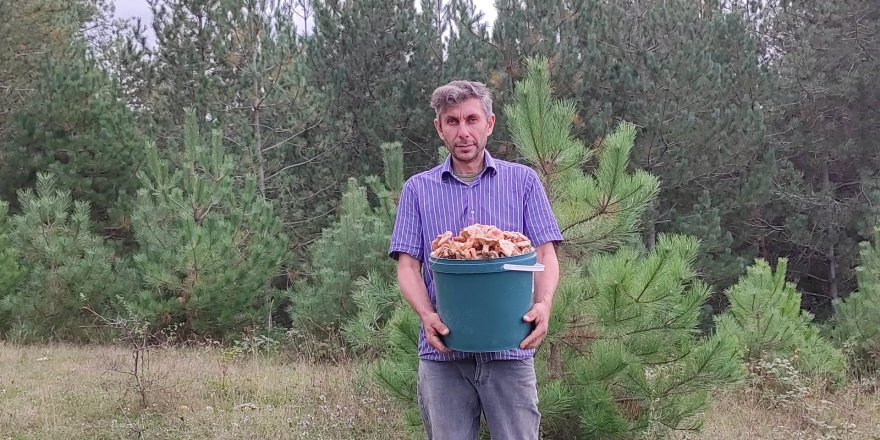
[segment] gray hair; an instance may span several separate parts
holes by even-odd
[[[487,118],[492,114],[492,96],[490,91],[484,83],[472,81],[453,81],[445,85],[439,87],[432,93],[431,100],[431,105],[434,110],[437,118],[447,107],[458,105],[469,99],[474,98],[480,99],[484,111]]]

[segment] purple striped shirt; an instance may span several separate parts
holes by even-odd
[[[400,199],[390,245],[389,255],[396,259],[399,252],[407,253],[422,262],[422,274],[431,303],[436,308],[435,288],[432,273],[425,262],[430,255],[430,244],[438,235],[450,230],[455,236],[465,227],[476,223],[493,225],[503,230],[520,232],[526,235],[535,247],[550,241],[562,241],[562,236],[545,191],[535,171],[527,166],[494,159],[485,151],[485,170],[470,184],[463,182],[453,175],[450,160],[430,170],[414,175],[405,183]],[[445,361],[476,357],[479,362],[533,358],[534,350],[517,349],[499,352],[481,353],[468,353],[455,351],[445,354],[438,352],[428,344],[422,327],[419,338],[418,349],[421,359]]]

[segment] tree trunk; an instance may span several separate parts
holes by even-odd
[[[827,198],[827,202],[829,206],[828,228],[825,236],[830,236],[832,229],[836,227],[836,223],[834,213],[834,209],[835,197],[830,184],[828,161],[823,161],[823,165],[822,169],[823,175],[823,190]],[[835,242],[829,243],[829,250],[826,256],[828,264],[828,293],[834,299],[839,298],[839,290],[837,280],[837,264],[835,256]]]
[[[829,286],[829,293],[832,299],[839,299],[839,289],[837,279],[837,264],[835,256],[835,246],[833,242],[829,246],[828,260],[829,268],[828,280]]]
[[[646,248],[650,251],[655,248],[657,237],[656,224],[657,212],[657,202],[655,198],[651,202],[645,212],[645,233],[644,235]]]
[[[263,97],[260,88],[260,83],[259,78],[254,78],[253,83],[253,103],[254,147],[254,152],[257,162],[257,176],[259,183],[260,194],[265,200],[266,196],[266,187],[265,166],[262,147],[260,116]],[[259,71],[258,65],[260,50],[260,44],[259,13],[251,12],[255,15],[251,17],[252,23],[252,46],[252,67],[254,71]]]
[[[265,167],[262,146],[260,120],[260,114],[261,99],[258,95],[259,89],[259,84],[255,81],[254,87],[255,95],[253,107],[254,143],[254,154],[256,155],[257,163],[257,174],[260,192],[263,198],[266,198],[266,188]]]

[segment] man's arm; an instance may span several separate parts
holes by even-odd
[[[421,274],[421,264],[418,259],[406,253],[398,253],[397,273],[399,286],[404,297],[419,317],[425,330],[427,340],[430,345],[439,351],[445,353],[450,351],[443,343],[440,338],[441,335],[447,335],[449,331],[436,312],[430,302],[425,284]]]
[[[533,330],[522,342],[520,346],[524,349],[537,348],[543,340],[547,333],[552,301],[559,281],[559,266],[553,242],[547,242],[542,244],[536,249],[537,261],[544,265],[544,272],[535,272],[534,290],[535,303],[523,319],[527,322],[532,322],[536,326]]]

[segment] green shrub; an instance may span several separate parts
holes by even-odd
[[[69,190],[56,189],[54,176],[40,173],[38,177],[36,194],[29,189],[19,191],[21,213],[11,218],[9,238],[22,267],[21,279],[0,298],[0,322],[9,337],[22,340],[36,340],[55,339],[80,341],[89,340],[97,336],[99,320],[96,314],[113,314],[116,295],[132,287],[119,281],[114,266],[115,256],[101,237],[93,233],[88,202],[72,200]],[[8,265],[9,251],[4,251]]]
[[[272,305],[277,303],[278,292],[269,285],[269,280],[281,272],[281,264],[288,245],[276,207],[260,194],[253,174],[242,178],[236,172],[232,157],[224,154],[220,134],[216,131],[207,140],[199,134],[193,113],[187,116],[182,162],[176,165],[161,159],[154,144],[146,148],[147,168],[140,172],[141,184],[131,222],[139,250],[133,257],[134,267],[140,283],[139,289],[129,299],[134,313],[147,319],[156,327],[180,325],[181,333],[215,337],[236,337],[246,331],[267,325]]]
[[[343,196],[339,219],[330,227],[324,230],[321,236],[309,249],[311,275],[296,282],[287,294],[290,301],[289,313],[295,329],[308,334],[319,335],[335,334],[347,326],[347,333],[357,338],[373,331],[363,326],[375,328],[375,321],[368,315],[374,312],[360,309],[375,301],[386,301],[380,298],[372,298],[371,294],[388,297],[387,288],[363,290],[371,285],[388,285],[394,278],[394,263],[387,254],[398,198],[403,184],[402,169],[403,158],[400,143],[389,143],[382,146],[385,162],[384,181],[372,176],[365,179],[370,191],[351,178]],[[374,318],[382,322],[391,314],[387,312]],[[358,280],[370,276],[367,285]],[[354,345],[363,344],[354,340]],[[360,297],[355,293],[360,290]]]
[[[814,324],[812,315],[801,309],[801,296],[794,284],[785,280],[787,259],[779,259],[775,274],[767,262],[758,260],[737,283],[726,292],[731,308],[716,320],[717,332],[734,336],[738,340],[746,361],[752,363],[774,358],[787,359],[800,371],[815,378],[823,378],[839,384],[845,380],[846,363],[842,352],[834,347],[819,332],[819,328]]]
[[[858,375],[877,371],[880,367],[880,226],[875,231],[874,243],[865,242],[861,243],[861,265],[855,269],[859,288],[844,300],[835,302],[835,313],[830,323],[830,333],[836,344],[848,354],[851,370]]]

